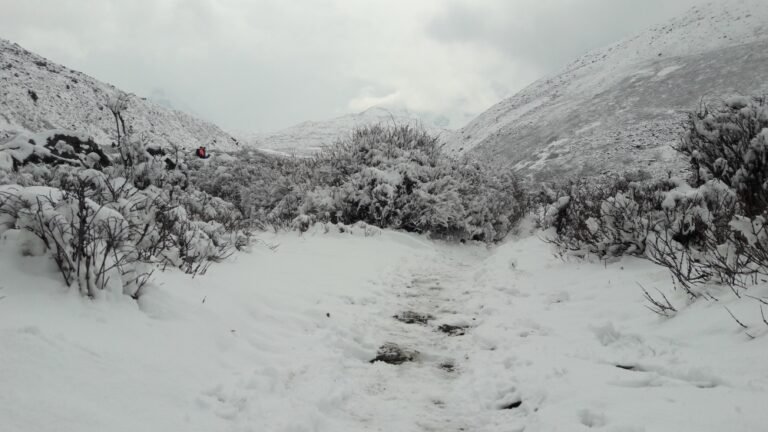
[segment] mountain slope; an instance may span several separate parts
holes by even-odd
[[[683,163],[669,147],[679,139],[686,112],[698,107],[702,97],[710,100],[736,93],[748,95],[768,91],[768,3],[763,0],[730,0],[694,8],[684,15],[606,48],[591,52],[572,63],[559,75],[538,81],[514,96],[495,105],[462,129],[450,144],[456,151],[471,152],[503,161],[518,170],[539,179],[551,179],[561,175],[592,174],[602,171],[643,168],[653,171],[677,170]]]
[[[373,107],[359,113],[349,114],[325,121],[308,121],[271,134],[259,134],[250,136],[242,139],[252,146],[263,149],[275,150],[283,153],[310,154],[326,146],[333,144],[338,139],[349,134],[357,127],[376,124],[389,124],[421,126],[434,135],[447,139],[451,136],[452,132],[437,125],[433,122],[423,121],[413,113],[402,109],[392,109],[380,107]]]
[[[50,129],[67,129],[91,135],[99,144],[114,142],[115,119],[105,105],[109,98],[119,90],[84,74],[54,63],[24,49],[16,44],[0,39],[0,141],[19,132],[39,132]],[[158,144],[176,144],[189,148],[205,145],[220,150],[233,149],[238,146],[237,140],[215,125],[179,111],[172,110],[140,97],[132,96],[125,116],[128,124],[136,130],[148,133],[152,141]]]

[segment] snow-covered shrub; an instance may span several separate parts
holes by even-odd
[[[407,196],[400,200],[404,204],[399,212],[398,218],[399,226],[407,231],[420,232],[428,232],[443,238],[465,238],[470,237],[469,228],[466,219],[466,211],[463,205],[457,180],[450,176],[443,176],[433,180],[418,184]],[[379,220],[378,226],[388,226],[382,223],[386,221],[382,216]],[[482,231],[479,231],[477,238],[482,239]],[[377,221],[375,217],[372,221]]]
[[[701,293],[696,286],[713,280],[729,283],[733,278],[733,271],[739,272],[738,266],[733,267],[731,246],[733,239],[729,225],[737,210],[737,198],[735,193],[719,180],[712,180],[696,188],[681,182],[677,187],[666,192],[661,207],[661,211],[655,213],[655,228],[648,237],[645,254],[646,258],[669,269],[677,283],[692,297],[698,297]]]
[[[579,251],[604,255],[620,255],[624,250],[614,247],[619,245],[612,242],[611,228],[612,224],[611,220],[603,220],[603,213],[609,213],[607,218],[614,218],[623,211],[633,210],[622,194],[629,193],[629,183],[624,176],[613,174],[599,177],[573,180],[545,191],[541,200],[544,204],[540,210],[540,225],[544,228],[552,228],[554,232],[553,242],[564,250],[575,252]],[[618,195],[618,204],[615,200]]]
[[[686,135],[677,149],[689,158],[693,174],[693,185],[698,186],[712,179],[718,179],[735,190],[739,197],[745,215],[752,217],[762,214],[768,207],[768,99],[764,97],[733,97],[720,104],[704,105],[701,110],[690,115]]]
[[[729,227],[733,230],[733,239],[721,248],[721,254],[726,258],[719,262],[721,268],[727,269],[722,272],[731,275],[730,282],[732,286],[744,287],[754,280],[757,275],[768,276],[768,214],[752,218],[741,216],[735,216]]]
[[[710,282],[727,285],[736,293],[757,281],[759,276],[768,276],[768,101],[765,97],[751,98],[738,97],[727,100],[720,105],[706,105],[690,117],[687,132],[677,150],[690,157],[692,175],[689,182],[675,179],[653,180],[614,175],[580,180],[547,190],[538,201],[544,204],[539,209],[540,225],[555,232],[550,240],[564,250],[595,254],[602,257],[631,254],[646,258],[669,269],[677,285],[692,297],[711,296],[703,287]]]
[[[67,285],[77,284],[83,294],[94,297],[109,284],[129,295],[138,297],[150,271],[148,265],[175,266],[190,274],[204,273],[210,264],[225,259],[236,249],[245,249],[250,241],[249,230],[243,229],[242,218],[232,204],[193,188],[182,189],[167,182],[163,188],[151,184],[140,189],[123,177],[110,177],[107,173],[61,166],[54,168],[45,181],[46,186],[7,186],[0,190],[0,223],[4,229],[26,230],[40,238],[53,257]]]
[[[702,296],[701,285],[708,282],[726,283],[730,286],[739,285],[744,276],[755,273],[759,255],[759,245],[752,249],[743,240],[760,238],[762,219],[756,221],[736,215],[740,208],[737,194],[720,180],[711,180],[695,188],[681,180],[672,178],[661,180],[629,181],[626,176],[613,175],[597,179],[583,179],[549,192],[549,203],[542,211],[542,227],[552,229],[554,235],[549,239],[564,251],[578,255],[592,254],[601,257],[632,255],[644,258],[669,269],[678,285],[693,297]],[[753,231],[754,235],[739,233],[736,226],[742,230]]]
[[[302,195],[299,211],[315,220],[353,224],[360,221],[382,228],[392,228],[434,235],[441,238],[482,240],[490,242],[499,240],[506,236],[526,211],[526,201],[519,180],[509,172],[499,172],[475,161],[451,158],[442,152],[440,142],[422,130],[406,126],[369,126],[357,130],[309,162],[308,183],[313,187]]]
[[[266,225],[304,229],[319,221],[351,225],[361,221],[380,228],[391,228],[434,235],[443,238],[497,241],[505,237],[525,213],[527,200],[520,182],[512,173],[495,170],[483,164],[466,159],[455,159],[443,154],[440,141],[421,130],[406,126],[371,126],[358,129],[315,157],[306,159],[297,159],[244,151],[232,154],[233,158],[222,162],[214,160],[193,169],[190,175],[191,183],[209,193],[234,203],[247,219]]]
[[[121,156],[114,164],[102,163],[94,156],[91,164],[79,161],[59,163],[62,155],[71,150],[60,143],[67,141],[59,135],[55,151],[29,143],[25,146],[4,146],[0,153],[11,155],[14,162],[22,149],[30,155],[38,154],[42,157],[24,159],[25,163],[13,163],[0,166],[0,181],[8,186],[0,187],[0,231],[17,230],[23,238],[38,238],[41,248],[50,253],[67,285],[77,285],[83,294],[94,298],[104,289],[119,291],[138,299],[154,266],[175,266],[190,274],[204,273],[211,263],[223,260],[236,249],[246,249],[250,242],[250,228],[235,205],[191,186],[186,162],[172,149],[158,151],[145,134],[125,130],[118,117]],[[52,163],[46,157],[55,157]]]
[[[668,232],[660,232],[653,238],[647,254],[651,260],[670,269],[676,281],[692,296],[701,295],[698,286],[707,282],[725,283],[736,292],[754,282],[758,274],[768,274],[768,244],[762,240],[768,205],[768,108],[766,97],[734,97],[717,104],[703,105],[701,109],[690,115],[687,132],[677,150],[689,157],[692,172],[690,188],[672,191],[665,202]]]
[[[245,219],[257,225],[271,224],[285,226],[298,215],[299,198],[309,186],[304,187],[308,180],[303,173],[304,168],[300,162],[291,158],[265,154],[254,150],[243,150],[229,154],[232,158],[213,158],[206,163],[193,159],[186,162],[189,166],[189,182],[202,191],[233,204]]]
[[[140,289],[145,280],[136,268],[137,256],[131,240],[131,227],[119,212],[101,205],[92,199],[98,188],[98,175],[93,171],[82,171],[67,177],[61,189],[41,186],[19,187],[5,187],[0,193],[0,214],[4,214],[5,224],[19,230],[26,230],[37,236],[51,253],[66,284],[76,284],[83,295],[95,297],[110,284],[129,294],[133,294]]]
[[[530,200],[527,191],[517,176],[506,170],[496,170],[484,164],[469,160],[464,160],[454,174],[458,176],[459,194],[466,212],[465,220],[471,237],[497,241],[502,239],[511,231],[530,209]]]
[[[654,253],[695,248],[706,248],[711,241],[726,241],[729,235],[728,224],[736,210],[736,198],[729,188],[719,181],[713,180],[697,188],[692,188],[683,180],[673,179],[632,181],[633,176],[612,174],[598,178],[580,179],[549,191],[547,204],[541,211],[541,223],[544,228],[553,228],[554,234],[551,240],[564,250],[595,254],[601,257],[626,255],[647,256],[649,243],[669,240],[675,247],[655,248]]]

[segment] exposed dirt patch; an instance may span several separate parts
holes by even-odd
[[[436,329],[443,333],[447,334],[451,336],[458,336],[465,335],[467,330],[468,326],[442,324]]]
[[[413,361],[417,358],[419,352],[404,349],[393,343],[386,343],[378,349],[376,357],[369,362],[373,363],[381,361],[390,364],[397,365]]]
[[[452,373],[456,371],[456,365],[451,361],[446,361],[439,364],[438,367],[443,370],[447,372]]]
[[[516,400],[516,401],[502,405],[500,408],[501,409],[505,410],[510,409],[514,409],[518,408],[522,405],[522,401],[520,400]]]
[[[644,370],[635,365],[626,365],[618,364],[614,366],[616,367],[625,370],[630,371],[643,372]]]
[[[400,313],[393,316],[396,319],[404,323],[409,324],[414,324],[427,325],[430,320],[434,320],[436,318],[429,314],[415,312],[413,311],[405,311]]]

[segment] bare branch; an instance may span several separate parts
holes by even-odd
[[[745,334],[751,339],[755,339],[755,336],[751,335],[747,330],[750,328],[743,323],[731,312],[729,308],[724,306],[725,309],[733,319],[739,326],[745,330]]]
[[[639,283],[637,283],[642,290],[647,301],[651,303],[651,305],[646,305],[645,307],[657,314],[668,318],[673,316],[677,313],[677,309],[673,306],[669,300],[661,291],[657,289],[663,300],[659,300],[650,295],[646,289]]]

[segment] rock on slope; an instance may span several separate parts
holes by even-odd
[[[37,133],[45,130],[58,129],[72,130],[90,135],[99,143],[111,143],[114,139],[115,123],[111,113],[105,105],[109,97],[119,91],[113,86],[99,81],[82,73],[64,67],[26,50],[16,44],[0,39],[0,142],[20,132]],[[238,145],[238,141],[215,125],[182,112],[168,109],[141,97],[132,96],[125,117],[134,130],[147,132],[156,144],[177,144],[187,148],[203,145],[222,150],[235,149]]]
[[[420,120],[415,114],[403,109],[392,109],[380,107],[373,107],[359,113],[349,114],[325,121],[308,121],[271,134],[253,135],[242,140],[257,148],[274,150],[284,153],[303,155],[315,152],[326,146],[333,144],[339,138],[349,134],[357,127],[376,124],[390,124],[418,126],[422,126],[429,132],[446,140],[450,137],[452,132],[435,124]]]
[[[457,133],[450,145],[456,151],[471,152],[505,162],[521,172],[541,180],[553,179],[563,175],[588,175],[610,170],[644,169],[657,172],[682,168],[683,162],[670,147],[679,139],[686,112],[697,108],[702,97],[711,100],[735,93],[748,95],[768,91],[768,0],[725,0],[691,9],[684,15],[606,48],[591,52],[572,63],[558,75],[538,81],[516,95],[493,106]]]

